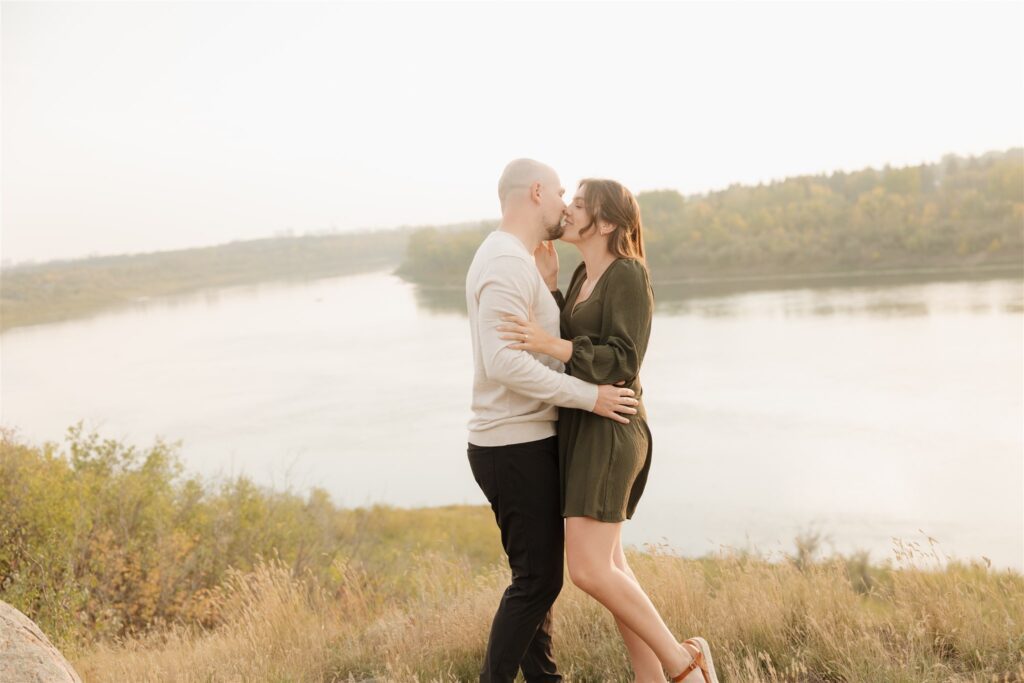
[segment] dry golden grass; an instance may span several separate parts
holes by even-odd
[[[488,506],[452,506],[411,510],[383,506],[349,510],[336,507],[322,489],[305,495],[260,489],[244,477],[209,487],[192,478],[181,479],[174,449],[160,443],[145,451],[74,428],[65,454],[54,444],[35,447],[0,429],[0,598],[22,610],[46,632],[89,682],[206,681],[475,681],[495,606],[509,578]],[[814,534],[797,538],[795,555],[774,558],[751,551],[730,550],[698,559],[678,558],[660,546],[627,553],[635,572],[678,638],[701,634],[711,642],[722,682],[1024,682],[1024,575],[996,570],[981,562],[947,562],[915,543],[897,544],[894,563],[870,564],[867,553],[816,559],[819,540]],[[626,652],[609,613],[567,582],[556,608],[555,647],[567,683],[629,681]]]
[[[751,553],[726,552],[697,560],[678,558],[658,548],[628,552],[632,568],[678,637],[702,634],[711,642],[722,683],[855,681],[874,682],[1024,682],[1024,577],[1014,572],[993,570],[980,563],[927,566],[928,555],[909,547],[898,553],[896,567],[870,567],[839,557],[822,561],[776,561]],[[373,681],[392,683],[475,680],[493,611],[508,579],[508,569],[497,563],[482,571],[463,558],[430,553],[418,556],[414,572],[374,576],[338,562],[339,588],[330,593],[309,576],[295,576],[282,561],[260,562],[251,572],[236,572],[206,598],[220,625],[210,629],[172,627],[158,634],[96,647],[71,659],[86,681]],[[555,653],[568,683],[630,681],[628,660],[610,614],[567,581],[556,607]]]

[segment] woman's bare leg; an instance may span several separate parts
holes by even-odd
[[[602,522],[588,517],[567,517],[566,521],[565,542],[569,575],[575,585],[596,599],[610,611],[617,621],[624,625],[654,652],[662,668],[671,675],[676,675],[690,663],[691,656],[675,638],[664,623],[653,604],[638,583],[616,565],[613,559],[616,542],[621,532],[621,523]],[[699,677],[700,671],[693,671]]]
[[[630,657],[635,677],[635,683],[665,683],[665,677],[662,665],[656,654],[642,639],[620,620],[616,618],[616,624],[622,636]],[[639,583],[627,562],[621,543],[621,524],[620,531],[615,540],[612,558],[615,566],[621,571],[639,587]]]

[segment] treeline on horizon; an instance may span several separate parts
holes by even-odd
[[[674,190],[639,192],[648,264],[655,283],[701,278],[932,267],[969,267],[995,264],[1024,265],[1024,147],[967,157],[946,154],[939,163],[800,176],[757,186],[735,184],[721,191],[685,196]],[[484,237],[497,226],[497,221],[485,221],[473,229],[457,231],[426,227],[412,233],[398,275],[425,286],[461,287],[474,252]],[[579,260],[578,251],[569,244],[557,243],[561,264],[560,280],[566,280]]]
[[[814,273],[881,272],[930,268],[988,273],[992,267],[1005,267],[1018,273],[1024,266],[1024,148],[970,157],[946,155],[940,163],[796,177],[763,186],[734,185],[721,191],[687,197],[671,189],[640,193],[648,258],[655,284],[734,281],[747,288],[751,276],[784,276],[791,279]],[[498,226],[497,219],[450,225],[343,233],[289,235],[172,251],[105,256],[7,266],[0,269],[0,330],[80,317],[153,299],[224,287],[278,281],[318,279],[396,267],[396,274],[422,286],[418,294],[423,305],[445,308],[464,306],[461,295],[451,300],[435,298],[461,288],[473,253],[486,234]],[[580,260],[576,248],[558,242],[563,286]]]

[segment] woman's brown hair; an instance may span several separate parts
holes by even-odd
[[[640,206],[631,192],[618,182],[606,179],[587,178],[580,181],[579,185],[583,187],[583,196],[585,207],[592,219],[588,225],[580,229],[581,236],[596,225],[599,220],[614,225],[615,229],[609,236],[609,247],[612,253],[619,258],[630,257],[638,259],[646,265]]]

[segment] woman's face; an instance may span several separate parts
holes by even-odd
[[[592,219],[584,203],[584,193],[585,185],[580,185],[565,211],[565,217],[564,224],[565,230],[561,238],[564,242],[577,243],[596,237],[597,231],[596,226],[590,230],[581,238],[579,230],[588,225]]]

